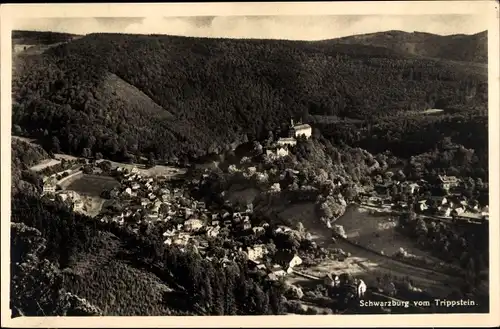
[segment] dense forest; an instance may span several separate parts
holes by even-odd
[[[316,128],[321,131],[323,137],[336,146],[347,145],[364,149],[374,154],[388,153],[401,159],[406,159],[409,165],[406,170],[406,174],[416,174],[416,167],[422,167],[423,172],[430,173],[445,173],[450,175],[469,176],[488,181],[488,117],[484,115],[477,115],[469,113],[459,113],[461,114],[430,116],[408,116],[397,118],[385,118],[372,122],[352,123],[348,122],[326,123],[316,123]],[[411,175],[417,179],[423,178],[422,175]]]
[[[422,59],[403,52],[379,47],[349,44],[268,40],[242,40],[195,38],[149,35],[91,34],[77,40],[49,49],[44,55],[20,58],[13,81],[13,123],[19,125],[23,133],[42,139],[48,149],[80,155],[88,148],[92,154],[101,153],[108,158],[134,160],[135,156],[153,154],[157,159],[171,162],[184,161],[212,152],[221,152],[231,143],[266,138],[270,129],[278,133],[285,130],[290,117],[307,119],[312,116],[322,116],[327,127],[319,126],[321,130],[338,130],[336,125],[327,124],[330,117],[361,119],[370,125],[365,132],[327,133],[337,143],[350,143],[355,139],[360,146],[379,151],[381,142],[388,141],[387,147],[402,150],[417,147],[420,152],[430,151],[445,131],[446,122],[437,122],[428,116],[422,119],[411,118],[413,113],[439,106],[447,109],[447,115],[470,115],[458,126],[457,138],[466,140],[470,133],[479,132],[469,143],[483,148],[486,134],[484,115],[487,104],[487,78],[481,70],[460,68],[450,62]],[[416,127],[423,124],[433,131],[437,125],[443,127],[425,140],[415,140],[416,130],[401,131],[403,121]],[[372,135],[378,135],[377,143],[369,140]]]
[[[350,36],[326,41],[324,42],[336,42],[349,44],[353,43],[383,47],[406,52],[412,54],[435,58],[451,60],[482,63],[486,64],[488,60],[487,30],[473,35],[449,35],[445,36],[419,32],[415,32],[411,33],[402,31],[388,31],[375,33]]]
[[[62,42],[67,42],[73,40],[73,38],[79,37],[79,35],[72,34],[68,33],[52,32],[46,31],[42,32],[38,31],[33,31],[14,30],[12,33],[12,39],[13,43],[18,44],[26,44],[33,45],[31,44],[42,45],[49,45]]]
[[[20,191],[24,191],[26,193],[36,193],[40,190],[42,185],[41,178],[37,175],[27,170],[30,167],[49,157],[46,151],[42,148],[18,139],[11,138],[11,192],[13,196]]]

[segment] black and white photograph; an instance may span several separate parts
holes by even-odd
[[[492,238],[498,231],[498,94],[492,95],[492,81],[498,82],[498,39],[497,21],[492,22],[497,2],[441,2],[441,10],[424,14],[425,1],[389,9],[356,13],[359,3],[311,4],[314,14],[288,3],[252,4],[231,4],[234,11],[218,14],[205,4],[177,4],[173,11],[168,4],[156,4],[148,16],[140,4],[99,7],[82,12],[62,4],[28,8],[23,18],[23,6],[2,6],[2,19],[15,12],[2,28],[2,84],[2,132],[2,322],[31,318],[57,317],[61,321],[100,317],[197,317],[226,316],[261,316],[302,315],[285,323],[312,323],[313,316],[330,316],[329,324],[353,315],[420,315],[491,314],[498,305],[498,288],[491,285],[498,276],[498,237]],[[471,12],[450,8],[461,3]],[[491,282],[492,261],[496,271]]]

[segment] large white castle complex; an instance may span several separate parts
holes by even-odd
[[[310,125],[300,123],[294,126],[293,118],[290,122],[290,126],[288,132],[288,137],[282,138],[284,137],[279,138],[277,141],[272,147],[268,148],[266,152],[268,156],[282,157],[289,154],[288,147],[294,147],[297,143],[297,138],[301,137],[310,138],[312,134],[312,129]]]

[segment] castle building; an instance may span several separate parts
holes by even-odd
[[[292,137],[297,138],[301,136],[305,136],[306,138],[310,138],[312,134],[312,127],[308,124],[302,124],[294,125],[294,123],[292,119],[289,131],[289,137]]]

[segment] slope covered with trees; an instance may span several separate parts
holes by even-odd
[[[487,31],[471,35],[450,35],[444,36],[427,33],[417,32],[412,33],[400,31],[389,31],[383,32],[351,36],[335,39],[330,41],[351,44],[361,44],[382,47],[405,52],[416,55],[458,61],[463,61],[481,63],[487,64],[488,58]]]
[[[390,117],[371,122],[351,123],[347,122],[327,123],[315,124],[323,136],[335,145],[347,144],[365,149],[372,153],[377,154],[388,152],[397,157],[409,160],[416,167],[421,166],[428,173],[445,172],[450,175],[470,176],[487,180],[488,176],[488,116],[471,113],[458,113],[449,115],[427,116]],[[415,173],[415,168],[409,171]]]
[[[14,30],[11,35],[13,44],[41,45],[48,45],[63,42],[67,42],[72,40],[75,38],[80,37],[80,35],[75,35],[75,34],[55,32],[43,31],[34,31]]]
[[[11,192],[14,196],[18,191],[22,190],[26,193],[30,192],[36,194],[41,189],[42,183],[41,178],[28,170],[28,168],[40,162],[41,160],[49,158],[49,155],[39,146],[17,139],[11,138]]]
[[[241,40],[110,34],[93,34],[49,50],[44,55],[21,59],[13,83],[14,102],[13,121],[31,134],[44,140],[46,147],[80,155],[85,147],[115,159],[133,159],[133,155],[153,153],[157,159],[170,161],[183,160],[226,149],[230,143],[265,138],[270,130],[281,131],[292,115],[307,119],[308,115],[337,116],[373,120],[402,112],[423,110],[444,102],[449,107],[464,105],[481,109],[487,108],[487,79],[476,71],[456,70],[454,64],[416,58],[401,52],[378,47],[317,42],[301,42],[270,40]],[[152,101],[130,102],[126,93],[120,92],[117,81],[123,81]],[[173,115],[162,115],[160,108]],[[110,83],[110,76],[118,77]]]

